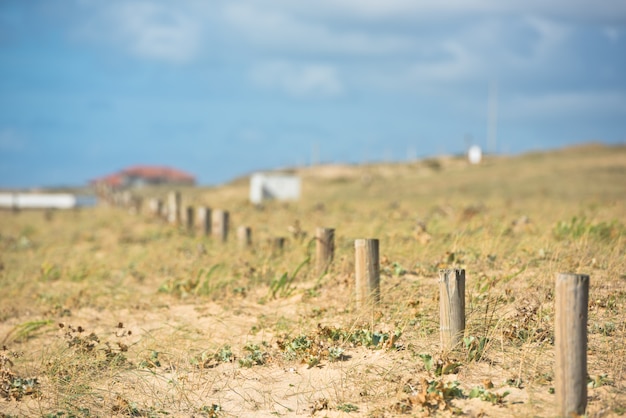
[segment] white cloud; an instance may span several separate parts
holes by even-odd
[[[622,0],[599,0],[592,2],[585,0],[513,0],[509,1],[493,0],[432,0],[428,1],[402,0],[341,0],[316,0],[313,8],[308,1],[278,0],[258,0],[254,2],[261,10],[276,7],[301,15],[365,19],[371,21],[375,20],[398,19],[417,21],[429,20],[435,18],[445,18],[456,17],[471,18],[477,15],[488,16],[517,16],[521,14],[540,15],[553,18],[583,21],[626,21],[626,3]]]
[[[240,33],[244,35],[247,41],[258,46],[294,51],[300,53],[338,53],[361,54],[390,54],[409,50],[413,43],[411,39],[403,36],[381,34],[375,35],[362,31],[333,29],[327,24],[320,22],[311,22],[298,19],[292,14],[282,11],[270,11],[239,2],[235,4],[229,4],[224,10],[225,19]]]
[[[409,78],[418,82],[442,81],[446,82],[451,81],[459,81],[467,78],[471,76],[476,72],[478,65],[475,52],[470,50],[458,41],[444,41],[440,46],[441,51],[445,52],[446,58],[442,60],[423,60],[413,65],[409,72]]]
[[[177,10],[152,3],[128,3],[121,6],[117,12],[118,20],[121,25],[121,29],[131,38],[130,46],[135,53],[144,57],[178,61],[186,61],[193,56],[197,49],[199,28],[194,19]]]
[[[329,65],[317,64],[298,65],[284,61],[275,61],[261,64],[254,67],[251,72],[251,78],[254,84],[261,87],[271,89],[276,89],[292,97],[299,98],[331,98],[339,96],[343,93],[344,89],[335,68]]]
[[[88,8],[89,18],[79,27],[79,34],[91,39],[111,41],[139,57],[177,63],[182,63],[192,60],[198,51],[201,40],[201,19],[194,15],[193,10],[185,7],[177,7],[180,3],[168,3],[143,0],[139,1],[114,2],[106,3],[84,3],[83,6]]]

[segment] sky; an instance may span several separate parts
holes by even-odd
[[[135,164],[167,165],[194,174],[201,185],[216,185],[259,170],[319,163],[355,163],[394,161],[465,152],[469,144],[477,144],[489,152],[509,154],[556,148],[588,141],[626,144],[626,2],[622,0],[474,0],[56,0],[0,0],[0,188],[18,188],[77,185]]]

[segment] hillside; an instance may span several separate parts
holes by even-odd
[[[591,145],[512,157],[487,157],[482,165],[472,166],[460,158],[444,157],[404,164],[310,167],[292,170],[303,177],[303,197],[295,203],[270,202],[258,208],[248,203],[248,183],[244,178],[216,188],[181,188],[184,204],[230,211],[230,239],[225,243],[167,223],[143,210],[140,214],[107,205],[66,212],[0,212],[0,416],[227,416],[346,416],[355,417],[416,416],[554,416],[554,281],[560,271],[591,275],[588,330],[589,416],[617,416],[626,413],[626,146]],[[466,269],[466,323],[465,342],[452,351],[440,350],[438,271],[450,268]],[[380,238],[381,303],[362,309],[355,305],[354,239]],[[335,227],[335,259],[326,274],[317,274],[314,267],[315,227]],[[252,227],[253,248],[239,249],[234,230],[242,224]],[[141,189],[143,197],[165,197],[168,188]],[[276,237],[287,238],[282,251],[272,245]]]

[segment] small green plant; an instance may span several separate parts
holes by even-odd
[[[307,257],[304,261],[299,264],[291,275],[286,272],[280,277],[273,280],[270,284],[270,290],[271,298],[275,299],[278,297],[285,298],[283,297],[288,297],[293,293],[294,289],[292,285],[297,275],[302,268],[309,263],[311,257]]]
[[[38,379],[33,377],[25,378],[16,374],[11,370],[12,362],[6,354],[0,352],[0,397],[9,400],[20,400],[25,396],[37,394],[39,389],[39,383]]]
[[[53,323],[55,321],[49,320],[35,320],[33,321],[29,321],[16,325],[5,337],[2,342],[3,344],[12,339],[18,341],[23,341],[33,336],[33,334],[44,327]]]
[[[330,361],[338,361],[344,358],[344,349],[340,347],[330,347],[328,350],[328,356]]]
[[[593,377],[589,376],[588,379],[588,387],[591,388],[597,388],[611,384],[611,382],[606,373],[602,373]]]
[[[458,381],[444,382],[440,379],[435,379],[431,381],[422,378],[420,391],[415,390],[412,385],[407,384],[405,392],[411,393],[409,397],[395,404],[392,408],[396,411],[403,414],[411,412],[415,408],[419,408],[428,414],[444,410],[450,409],[450,400],[457,398],[463,398],[463,394]]]
[[[240,366],[249,368],[255,365],[265,365],[266,361],[269,356],[269,354],[261,350],[261,348],[255,344],[249,343],[244,346],[244,350],[249,353],[244,357],[237,360]]]
[[[155,350],[151,350],[149,356],[140,362],[139,365],[140,368],[146,368],[151,369],[161,367],[161,362],[159,358],[160,353],[159,352]]]
[[[230,345],[226,345],[220,349],[215,355],[215,359],[221,362],[231,362],[233,359],[233,354]]]
[[[467,361],[478,361],[482,359],[484,355],[485,348],[488,342],[489,341],[487,337],[481,337],[477,338],[473,336],[468,336],[463,339],[464,346],[467,353]]]
[[[344,404],[340,404],[337,406],[337,410],[348,413],[353,412],[358,412],[359,410],[360,409],[356,406],[350,403],[342,403]]]
[[[435,376],[439,376],[456,373],[461,365],[460,363],[450,361],[439,358],[435,359],[429,354],[419,354],[418,356],[423,360],[424,366],[427,371],[432,371]]]
[[[470,392],[468,396],[470,399],[477,398],[481,399],[481,400],[489,402],[495,405],[502,405],[504,402],[504,398],[510,394],[510,392],[506,391],[501,394],[496,393],[488,390],[481,386],[473,388]]]
[[[217,404],[212,404],[211,406],[207,406],[205,405],[200,408],[199,408],[198,412],[202,414],[208,418],[218,418],[221,414],[222,410],[223,411],[221,406]]]
[[[181,297],[185,297],[190,295],[201,296],[206,296],[210,295],[220,287],[213,279],[213,275],[220,269],[223,268],[223,264],[216,264],[207,270],[201,268],[197,273],[195,278],[175,279],[171,279],[162,284],[158,290],[161,293],[169,293]]]
[[[41,280],[46,281],[55,281],[61,278],[61,268],[56,264],[48,262],[45,262],[40,265]]]
[[[234,356],[232,351],[230,345],[223,345],[218,351],[211,353],[204,351],[199,355],[191,358],[190,363],[194,365],[199,366],[203,368],[212,368],[222,363],[229,363],[234,361]]]

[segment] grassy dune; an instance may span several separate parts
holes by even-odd
[[[221,187],[181,189],[185,204],[227,209],[231,215],[231,235],[226,245],[173,226],[151,216],[105,205],[79,211],[55,212],[48,218],[41,212],[0,213],[0,417],[165,416],[365,416],[554,416],[554,278],[561,271],[591,275],[588,333],[589,416],[622,416],[626,410],[626,148],[590,145],[551,152],[489,158],[478,167],[457,158],[439,158],[407,164],[314,167],[295,170],[303,179],[303,199],[293,203],[271,202],[259,208],[248,203],[246,178]],[[441,268],[466,268],[467,328],[463,345],[450,352],[440,351],[437,276]],[[356,310],[354,292],[354,239],[380,238],[382,303],[370,309]],[[335,227],[335,260],[326,275],[315,274],[313,234],[316,226]],[[239,250],[233,232],[239,224],[253,227],[253,249]],[[272,250],[271,239],[281,236],[288,238],[283,251]],[[165,196],[169,189],[141,190],[145,196]]]

